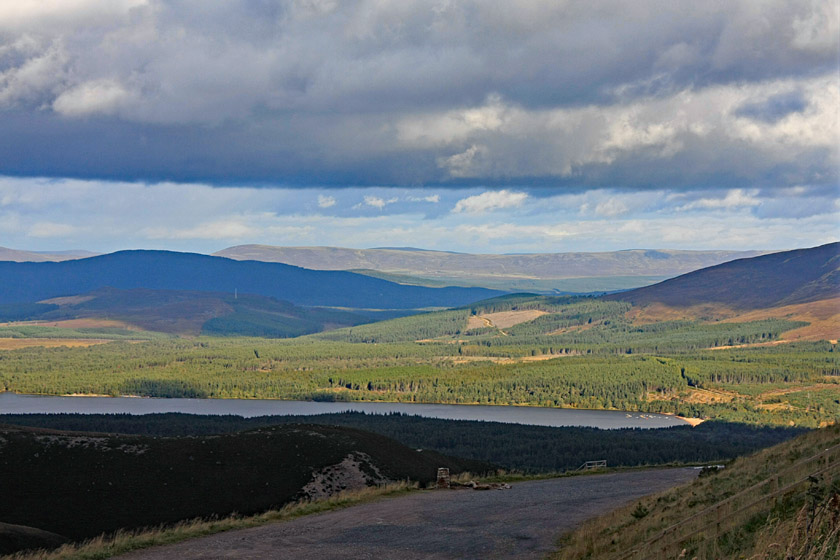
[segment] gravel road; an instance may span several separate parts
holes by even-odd
[[[122,560],[272,559],[316,560],[337,559],[413,560],[418,559],[539,559],[551,551],[556,537],[587,519],[651,493],[690,481],[698,474],[695,469],[665,469],[565,478],[517,483],[509,490],[444,490],[424,491],[364,504],[345,509],[249,529],[233,531],[196,539],[177,544],[139,551],[122,556]]]

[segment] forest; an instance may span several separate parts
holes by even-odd
[[[130,434],[171,437],[196,436],[238,432],[282,424],[318,424],[349,427],[386,436],[414,449],[429,449],[451,456],[489,463],[511,470],[533,473],[559,472],[574,470],[587,460],[606,460],[609,467],[634,467],[650,465],[698,463],[728,460],[786,440],[805,432],[803,428],[763,427],[716,421],[707,422],[697,427],[683,426],[659,429],[624,429],[612,430],[576,427],[549,427],[490,422],[433,419],[395,413],[386,415],[347,412],[336,414],[255,417],[166,414],[130,415],[96,414],[0,415],[0,423],[72,431]]]
[[[203,336],[181,337],[116,329],[69,329],[32,325],[0,327],[0,337],[71,337],[107,339],[110,343],[84,347],[34,347],[0,351],[0,391],[58,395],[69,394],[128,395],[151,397],[252,398],[343,401],[374,401],[563,407],[673,413],[681,416],[765,424],[817,427],[840,417],[840,363],[837,344],[826,341],[769,344],[804,322],[774,319],[745,322],[676,321],[636,324],[627,319],[628,304],[583,297],[519,296],[497,298],[462,308],[426,313],[290,339]],[[503,328],[490,325],[469,329],[471,315],[540,310],[541,316]]]

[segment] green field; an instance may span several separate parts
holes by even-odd
[[[522,405],[648,411],[762,424],[817,426],[840,418],[840,362],[836,343],[812,342],[711,350],[716,347],[772,341],[803,322],[767,320],[742,323],[674,321],[635,326],[625,319],[627,304],[585,298],[518,296],[493,299],[467,308],[411,316],[292,339],[225,337],[159,337],[146,341],[120,341],[129,333],[111,333],[115,342],[84,348],[27,348],[0,352],[0,390],[44,394],[93,394],[171,397],[248,398]],[[503,329],[490,327],[467,330],[470,315],[535,309],[546,312],[540,318]],[[10,336],[55,336],[60,329],[6,327]]]

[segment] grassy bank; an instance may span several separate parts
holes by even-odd
[[[837,522],[840,517],[840,425],[809,432],[787,442],[735,461],[725,469],[699,478],[691,484],[641,499],[637,502],[586,523],[577,530],[561,538],[554,560],[592,560],[649,558],[653,555],[659,558],[753,558],[757,560],[781,560],[787,558],[835,558],[840,551],[840,537]]]

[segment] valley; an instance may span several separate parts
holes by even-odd
[[[840,560],[840,0],[692,2],[594,0],[430,1],[357,0],[0,0],[0,560],[276,560]]]
[[[595,253],[476,254],[404,248],[349,249],[338,247],[280,247],[261,245],[242,245],[224,249],[213,254],[232,259],[283,263],[318,270],[348,270],[404,284],[432,286],[476,286],[512,292],[563,293],[580,293],[625,290],[655,283],[670,277],[735,259],[761,255],[761,251],[655,251],[635,250]]]
[[[391,285],[373,294],[350,272],[351,285],[313,271],[271,269],[273,283],[252,279],[263,264],[188,255],[172,277],[165,266],[132,278],[103,255],[107,277],[100,280],[86,260],[26,265],[59,266],[74,262],[80,272],[65,286],[60,275],[32,285],[32,268],[5,268],[21,299],[0,305],[0,392],[43,396],[46,414],[15,414],[1,407],[3,479],[26,481],[14,490],[23,493],[0,513],[2,522],[46,531],[75,540],[126,528],[138,528],[236,512],[257,514],[298,500],[323,472],[340,482],[317,496],[409,479],[422,484],[430,482],[438,465],[479,474],[513,470],[520,476],[555,476],[596,458],[620,469],[727,461],[835,423],[840,416],[840,359],[836,273],[840,244],[756,257],[697,271],[653,286],[605,296],[502,294],[422,288]],[[509,411],[613,417],[616,422],[591,424],[609,429],[544,423],[504,416]],[[96,395],[109,414],[63,414],[47,399],[66,395]],[[82,504],[90,496],[112,510],[105,525],[100,515],[76,516],[56,508],[48,519],[40,513],[54,494],[87,512],[95,506]],[[126,514],[118,513],[127,496],[162,485],[157,493],[183,496],[184,508],[171,510],[151,497],[140,499]],[[216,495],[210,489],[242,478],[236,468],[251,469],[256,461],[269,469],[263,478],[250,471],[247,488]],[[130,269],[139,262],[173,262],[181,257],[140,252],[115,256]],[[270,403],[294,404],[330,406],[327,415],[304,411],[277,417]],[[259,293],[214,291],[227,271]],[[231,406],[210,417],[198,403],[244,403],[257,413]],[[299,274],[344,287],[317,295]],[[209,282],[185,273],[187,265],[222,274]],[[89,464],[71,480],[53,468]],[[453,407],[445,416],[419,412],[442,404]],[[128,415],[111,396],[120,397],[142,414]],[[154,409],[150,404],[182,401],[187,408]],[[476,298],[467,304],[444,305],[440,298]],[[246,442],[260,440],[259,451]]]

